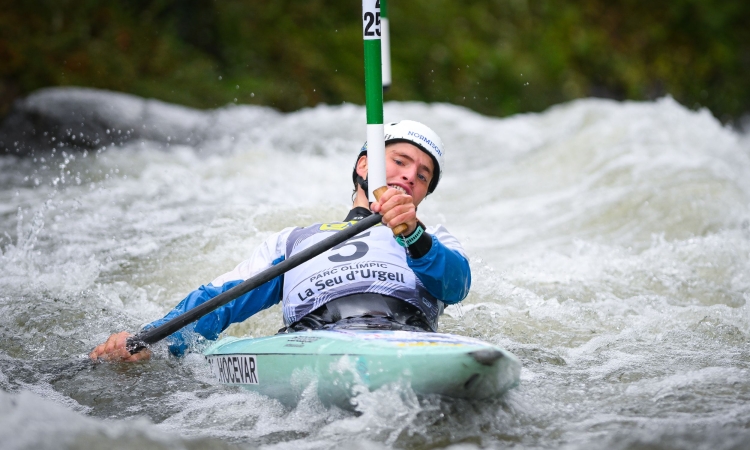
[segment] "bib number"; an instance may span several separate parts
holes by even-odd
[[[349,255],[343,255],[340,253],[329,256],[329,260],[333,262],[345,262],[355,260],[363,257],[369,250],[369,246],[364,242],[356,241],[356,239],[360,239],[369,236],[371,232],[369,232],[356,236],[333,247],[331,250],[338,250],[348,246],[354,246],[355,250],[353,254]]]

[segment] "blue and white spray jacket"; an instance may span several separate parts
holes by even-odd
[[[425,229],[432,239],[430,250],[419,258],[413,258],[395,240],[390,229],[383,226],[376,226],[308,261],[208,314],[197,321],[170,336],[167,340],[172,354],[182,355],[196,334],[212,341],[232,323],[241,322],[260,311],[282,302],[284,323],[287,327],[307,314],[334,299],[358,293],[376,293],[401,299],[418,308],[434,332],[444,304],[458,303],[467,296],[471,282],[470,269],[466,255],[458,240],[440,225]],[[158,326],[232,288],[258,273],[305,249],[353,223],[352,217],[357,217],[362,208],[355,208],[345,222],[312,225],[304,228],[290,227],[269,237],[253,254],[234,269],[192,292],[163,318],[149,324],[144,329]]]

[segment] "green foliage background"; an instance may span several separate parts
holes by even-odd
[[[394,83],[385,100],[414,100],[460,104],[486,114],[502,116],[520,112],[536,111],[570,99],[593,96],[621,99],[651,99],[668,93],[689,107],[706,106],[725,122],[750,111],[750,0],[671,0],[667,2],[636,0],[527,0],[389,0]],[[360,0],[281,0],[259,1],[221,0],[132,0],[116,2],[99,0],[0,0],[0,118],[7,112],[13,100],[41,87],[71,85],[111,89],[198,107],[216,107],[232,102],[268,105],[286,111],[321,103],[364,102]]]

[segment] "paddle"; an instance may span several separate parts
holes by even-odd
[[[363,231],[381,222],[382,216],[378,214],[373,214],[366,218],[341,231],[340,231],[281,262],[257,274],[231,289],[155,328],[144,331],[128,338],[126,347],[131,354],[135,354],[148,346],[161,340],[218,308],[230,302],[265,283],[357,235]]]

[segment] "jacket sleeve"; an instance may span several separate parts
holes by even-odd
[[[176,356],[182,356],[188,348],[202,337],[214,341],[230,324],[243,321],[260,311],[278,303],[281,299],[283,286],[283,277],[279,276],[208,314],[171,335],[166,339],[170,352]],[[293,228],[288,228],[269,237],[253,254],[249,259],[242,262],[233,270],[217,278],[207,285],[201,286],[192,292],[164,317],[145,326],[143,330],[156,327],[240,284],[254,275],[284,260],[286,240]]]
[[[415,273],[430,293],[440,300],[447,304],[454,304],[459,302],[467,296],[471,285],[471,273],[468,259],[459,241],[441,225],[427,228],[426,232],[432,236],[432,246],[428,253],[418,259],[407,257],[408,265]]]

